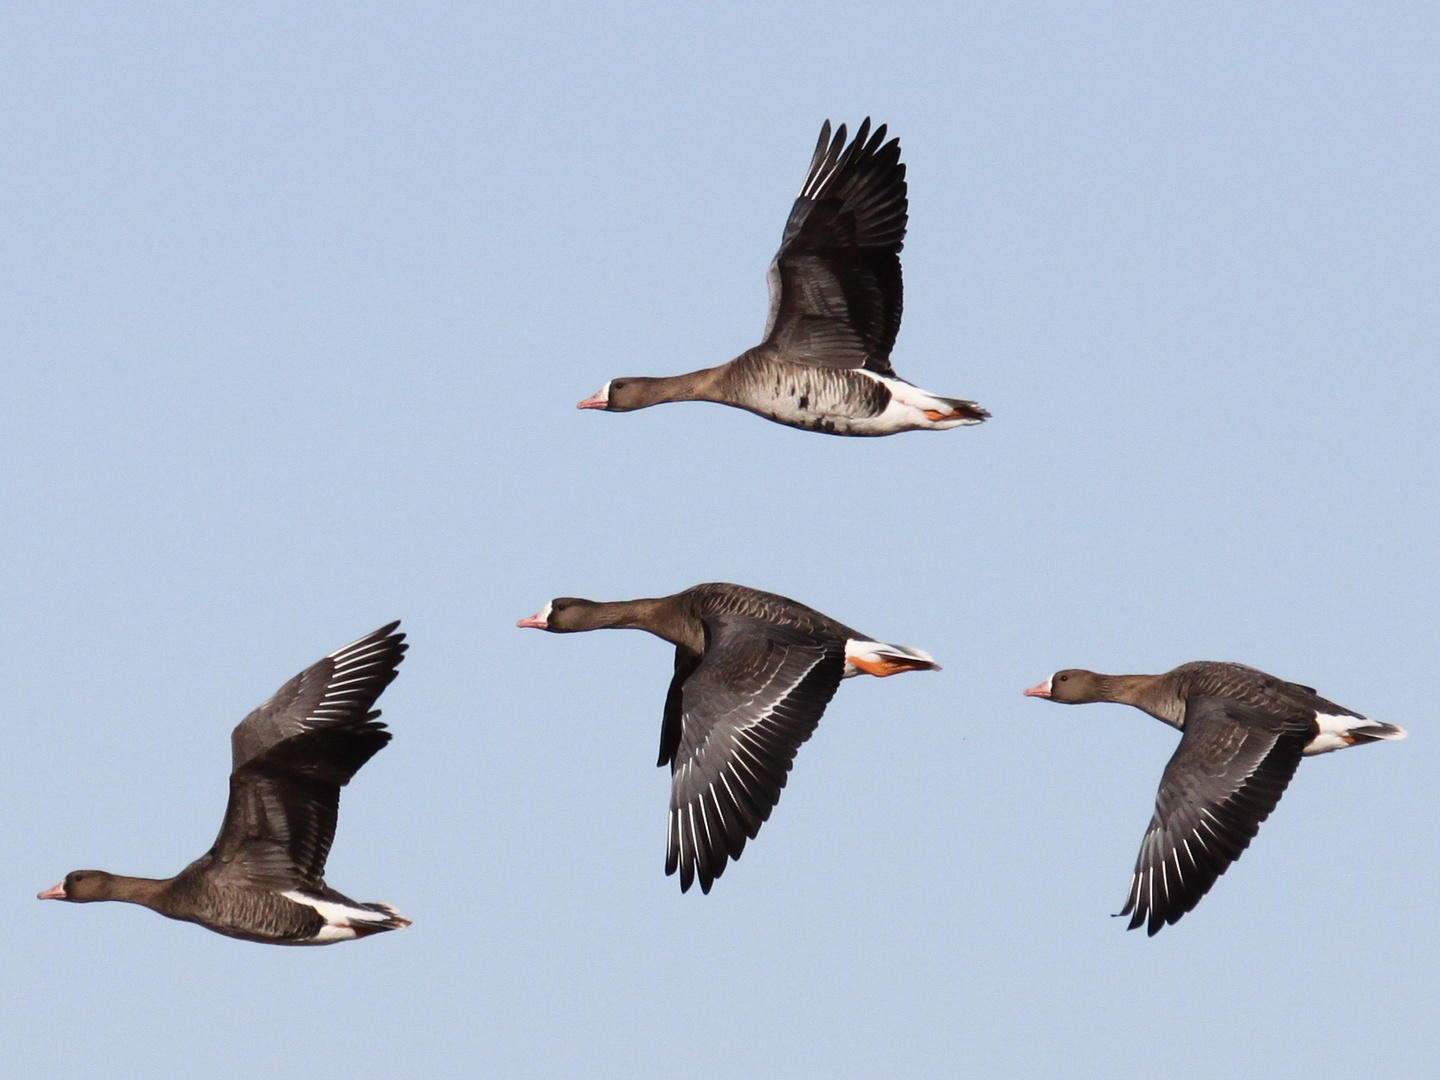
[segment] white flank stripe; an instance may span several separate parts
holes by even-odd
[[[339,928],[346,927],[356,922],[386,922],[392,918],[389,914],[368,909],[354,908],[345,905],[327,901],[292,890],[280,894],[294,902],[311,907],[321,915],[329,926]]]
[[[357,931],[349,926],[338,926],[327,923],[321,929],[310,941],[315,944],[322,944],[345,940],[352,940],[358,936]]]

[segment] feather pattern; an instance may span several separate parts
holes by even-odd
[[[828,120],[823,127],[807,176],[787,221],[780,246],[768,272],[771,300],[763,341],[794,362],[845,368],[863,367],[884,375],[894,375],[888,359],[899,331],[903,304],[903,284],[900,257],[908,221],[907,187],[898,139],[885,140],[885,124],[872,131],[867,117],[848,146],[843,123],[831,138]]]
[[[1406,731],[1394,725],[1374,721],[1321,697],[1314,688],[1282,679],[1243,664],[1197,660],[1160,675],[1105,675],[1082,669],[1064,669],[1025,694],[1065,703],[1113,702],[1131,705],[1184,732],[1162,776],[1152,819],[1141,846],[1121,916],[1130,915],[1129,930],[1145,926],[1151,936],[1191,911],[1232,863],[1239,858],[1278,803],[1303,757],[1378,740],[1404,739]]]
[[[840,683],[844,668],[843,641],[761,621],[743,614],[719,614],[705,617],[707,644],[703,660],[683,684],[680,740],[672,762],[672,792],[668,826],[667,874],[680,873],[682,892],[697,878],[706,893],[730,859],[738,859],[747,840],[754,837],[777,803],[798,749],[812,734]]]
[[[1278,716],[1242,702],[1215,696],[1196,696],[1187,700],[1182,740],[1163,773],[1153,817],[1140,849],[1123,915],[1131,915],[1130,930],[1145,925],[1150,936],[1192,910],[1219,877],[1241,855],[1278,802],[1298,766],[1314,725],[1303,713]]]
[[[877,676],[939,667],[924,651],[877,642],[816,610],[780,595],[729,583],[705,583],[666,597],[602,603],[573,597],[558,597],[520,624],[561,634],[605,628],[643,629],[676,646],[674,673],[665,699],[658,763],[672,767],[671,802],[667,825],[666,874],[679,873],[682,892],[698,879],[705,893],[754,836],[776,805],[800,746],[810,737],[844,676],[862,671]]]
[[[214,848],[211,873],[217,880],[234,879],[274,887],[323,886],[324,867],[336,829],[340,788],[392,738],[371,707],[395,676],[407,646],[395,623],[389,625],[326,657],[292,679],[237,726],[232,735],[234,766],[231,778],[231,798]]]
[[[845,124],[834,131],[826,120],[768,271],[769,306],[762,342],[726,364],[671,377],[613,379],[580,407],[624,412],[672,401],[707,400],[746,410],[789,426],[832,435],[881,436],[908,430],[941,430],[983,422],[990,415],[972,401],[933,395],[897,377],[890,360],[903,313],[903,278],[900,259],[908,222],[908,188],[898,139],[888,139],[884,124],[872,130],[868,117],[848,142]]]
[[[142,904],[170,918],[197,923],[224,935],[262,943],[296,945],[326,944],[408,925],[408,921],[387,905],[359,903],[326,886],[323,875],[336,827],[340,790],[391,738],[372,706],[394,677],[407,647],[394,622],[322,659],[293,678],[233,730],[229,801],[219,835],[210,850],[171,879],[128,878],[99,871],[74,871],[46,897],[76,901],[117,900]]]

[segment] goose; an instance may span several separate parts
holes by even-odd
[[[395,675],[407,647],[395,621],[327,656],[291,679],[233,730],[229,800],[220,833],[211,849],[171,879],[148,879],[92,870],[74,870],[59,884],[37,895],[40,899],[84,903],[109,900],[140,904],[172,919],[196,923],[222,935],[255,942],[282,945],[324,945],[409,926],[411,922],[386,903],[357,903],[326,885],[322,876],[336,826],[340,790],[392,737],[371,707]]]
[[[665,874],[679,873],[682,893],[698,878],[704,894],[756,834],[777,803],[798,749],[810,737],[843,678],[863,673],[883,677],[907,671],[939,669],[932,657],[921,650],[879,642],[787,597],[733,584],[708,582],[662,598],[602,603],[574,597],[557,598],[518,625],[562,634],[613,627],[645,630],[675,645],[674,675],[664,704],[658,766],[670,765],[672,781]]]
[[[670,401],[709,401],[744,409],[776,422],[806,430],[845,436],[882,436],[910,430],[941,430],[983,422],[990,414],[973,402],[934,395],[896,376],[889,360],[903,312],[900,257],[908,219],[907,188],[898,139],[886,141],[884,124],[871,133],[867,117],[848,146],[843,123],[832,137],[828,119],[822,128],[807,175],[787,221],[780,247],[768,271],[770,307],[762,343],[724,365],[667,378],[631,377],[613,379],[577,407],[622,413]]]
[[[1068,704],[1111,702],[1131,705],[1182,731],[1180,743],[1163,772],[1153,817],[1142,843],[1122,916],[1131,915],[1128,930],[1145,925],[1150,937],[1191,911],[1247,846],[1277,804],[1303,756],[1327,753],[1368,742],[1405,739],[1407,731],[1395,725],[1372,720],[1321,697],[1313,688],[1282,680],[1250,666],[1199,660],[1158,675],[1105,675],[1082,669],[1068,669],[1025,691],[1025,695]]]

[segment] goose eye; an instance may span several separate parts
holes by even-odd
[[[1064,682],[1068,681],[1068,675],[1061,675],[1059,681]]]

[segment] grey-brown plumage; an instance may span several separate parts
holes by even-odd
[[[882,644],[800,603],[778,595],[731,584],[709,582],[664,598],[602,603],[576,598],[558,598],[520,625],[557,632],[574,632],[605,628],[637,628],[650,632],[676,645],[675,672],[665,701],[658,765],[672,767],[672,789],[668,829],[666,874],[679,873],[683,892],[698,878],[704,893],[756,835],[778,801],[798,749],[809,738],[843,677],[863,672],[880,675],[939,667],[920,650]]]
[[[889,361],[903,315],[903,287],[900,258],[908,220],[907,185],[898,140],[886,141],[884,124],[871,133],[868,117],[847,145],[844,124],[832,136],[829,121],[824,124],[805,181],[793,205],[779,249],[769,269],[770,306],[762,343],[722,366],[665,378],[630,377],[613,380],[579,407],[626,412],[668,401],[705,400],[741,408],[789,426],[836,435],[879,436],[906,430],[936,430],[982,422],[989,414],[972,402],[932,395],[897,377]]]
[[[407,647],[394,622],[317,662],[293,678],[233,730],[229,801],[220,833],[211,849],[171,879],[132,878],[100,871],[76,871],[40,898],[83,902],[114,900],[141,904],[171,918],[194,922],[227,936],[274,944],[324,944],[406,926],[409,922],[387,905],[359,903],[326,886],[323,874],[336,827],[340,789],[392,738],[371,707],[394,677]]]
[[[1081,669],[1062,670],[1025,694],[1066,703],[1113,702],[1132,705],[1184,732],[1162,776],[1152,819],[1142,844],[1122,915],[1131,915],[1129,930],[1144,925],[1151,936],[1189,912],[1247,847],[1282,796],[1302,757],[1378,740],[1405,738],[1403,728],[1368,719],[1321,697],[1313,688],[1290,682],[1241,664],[1204,661],[1187,663],[1161,675],[1102,675]]]

